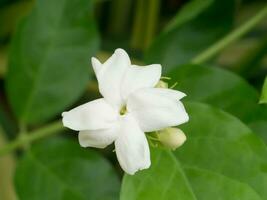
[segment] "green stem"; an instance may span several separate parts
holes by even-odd
[[[118,36],[116,37],[123,35],[127,26],[128,21],[129,19],[130,11],[132,3],[131,0],[113,0],[112,2],[111,0],[111,4],[110,17],[109,15],[110,22],[108,28],[108,29],[111,35]]]
[[[153,39],[154,35],[155,34],[158,20],[158,17],[160,9],[160,0],[149,0],[148,3],[148,10],[146,22],[146,29],[144,41],[144,47],[147,48],[151,43]]]
[[[59,122],[55,122],[48,125],[35,131],[33,131],[27,134],[23,134],[23,137],[18,137],[17,139],[10,143],[0,149],[0,156],[1,156],[14,150],[18,148],[23,146],[24,144],[28,144],[33,141],[43,138],[50,135],[60,133],[64,128],[61,121],[57,121]]]
[[[212,58],[213,57],[227,46],[241,37],[249,31],[255,26],[263,19],[267,16],[267,4],[263,9],[259,11],[256,15],[242,25],[220,40],[203,52],[194,58],[193,57],[192,63],[196,64],[200,64]]]
[[[143,46],[143,34],[145,18],[145,10],[146,12],[145,4],[146,6],[145,1],[141,0],[137,0],[136,3],[136,7],[134,19],[133,30],[131,41],[131,47],[135,49],[141,49]]]
[[[28,133],[27,130],[27,128],[25,124],[21,122],[19,126],[19,130],[18,139],[23,138],[25,138]],[[23,149],[26,150],[30,147],[30,143],[26,142],[28,143],[25,142],[22,146]]]

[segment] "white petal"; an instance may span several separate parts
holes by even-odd
[[[143,66],[131,65],[127,70],[121,85],[121,93],[122,97],[126,100],[129,94],[140,88],[151,88],[155,86],[158,82],[160,80],[161,74],[161,65],[157,64],[151,64],[153,65]]]
[[[102,66],[101,62],[97,59],[98,58],[93,57],[91,59],[92,66],[94,70],[96,77],[97,77],[100,70],[101,70]]]
[[[127,68],[129,68],[131,64],[130,61],[128,54],[122,49],[117,49],[111,57],[103,64],[102,65],[100,71],[99,69],[95,70],[98,81],[99,86],[99,90],[100,92],[106,100],[114,106],[119,107],[123,104],[122,99],[120,93],[121,83],[124,76],[126,72]],[[92,59],[94,68],[98,68],[99,63],[96,60]]]
[[[163,129],[172,126],[176,126],[183,123],[187,122],[189,119],[188,115],[185,110],[183,104],[177,100],[181,98],[185,95],[177,91],[171,91],[170,89],[152,88],[150,89],[142,89],[137,91],[131,95],[130,95],[129,99],[127,103],[127,108],[130,113],[132,113],[137,120],[141,128],[145,132],[149,132]]]
[[[117,140],[118,130],[116,125],[107,129],[94,130],[82,131],[79,132],[79,142],[82,147],[89,147],[104,148],[113,142],[114,142],[116,138]]]
[[[116,154],[121,167],[127,173],[132,175],[139,170],[145,169],[150,167],[151,162],[150,161],[150,153],[148,143],[144,133],[141,130],[134,118],[130,115],[125,115],[121,120],[120,129],[118,138],[115,142],[115,144]]]
[[[182,92],[176,90],[165,88],[147,88],[140,90],[140,92],[145,94],[146,95],[153,95],[158,96],[165,97],[171,100],[178,101],[176,100],[181,100],[182,98],[186,96],[186,94]]]
[[[118,115],[112,107],[102,98],[87,103],[77,107],[67,112],[63,112],[62,114],[63,120],[63,124],[64,126],[74,130],[80,131],[81,130],[92,130],[108,128],[112,126],[117,120]]]

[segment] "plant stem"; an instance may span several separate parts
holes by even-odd
[[[130,11],[132,3],[132,0],[115,0],[111,1],[111,7],[110,14],[109,18],[110,20],[109,24],[108,29],[111,35],[118,36],[116,37],[122,36],[125,32],[126,27],[127,29],[127,24],[129,20]]]
[[[192,59],[192,63],[196,64],[200,64],[212,58],[213,57],[223,49],[227,46],[241,37],[249,31],[255,26],[263,19],[267,16],[267,5],[254,16],[249,20],[235,30],[230,33],[223,38],[207,49],[203,52],[198,55],[194,58]]]
[[[0,149],[0,156],[1,156],[14,150],[18,148],[23,146],[24,144],[28,144],[33,141],[43,138],[47,136],[59,133],[63,130],[64,130],[64,128],[61,121],[57,121],[35,131],[25,134],[23,134],[23,137],[19,137],[15,140],[12,142],[1,148]]]
[[[148,10],[146,22],[146,29],[144,41],[144,47],[147,48],[148,48],[152,41],[157,27],[158,17],[160,9],[160,0],[148,0]]]
[[[19,126],[19,130],[18,139],[23,138],[25,138],[28,133],[27,130],[27,128],[25,124],[21,122]],[[23,149],[25,150],[29,149],[30,145],[30,144],[29,142],[25,142],[22,146]]]
[[[136,6],[134,20],[132,36],[131,41],[131,47],[135,49],[142,49],[143,45],[143,34],[145,23],[144,25],[145,19],[145,15],[146,9],[145,4],[146,6],[146,2],[142,0],[138,0],[134,2],[136,2]]]

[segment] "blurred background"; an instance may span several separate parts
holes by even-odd
[[[0,147],[18,137],[19,133],[35,130],[44,125],[59,119],[61,112],[80,104],[99,97],[97,83],[90,67],[90,57],[95,56],[104,61],[111,55],[116,48],[124,48],[130,55],[134,63],[142,65],[154,63],[160,63],[163,67],[163,76],[171,77],[170,85],[178,82],[176,88],[188,93],[188,100],[199,101],[218,107],[237,117],[255,131],[263,140],[267,142],[267,109],[265,105],[258,105],[259,96],[267,73],[267,21],[266,17],[243,36],[208,59],[201,61],[198,56],[205,52],[208,48],[256,15],[266,4],[266,0],[134,0],[55,0],[0,0],[0,127],[5,134],[1,134]],[[0,160],[0,199],[6,200],[14,198],[12,193],[8,192],[12,186],[11,179],[16,158],[7,157]],[[118,165],[110,149],[101,151],[113,164]],[[122,175],[118,167],[118,174]]]

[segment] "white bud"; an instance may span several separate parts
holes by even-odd
[[[161,80],[156,84],[156,86],[154,87],[159,88],[168,88],[168,83],[165,82]]]
[[[177,128],[167,128],[158,132],[158,138],[161,144],[166,147],[171,149],[174,150],[182,145],[186,141],[186,137],[182,130],[181,130]]]

